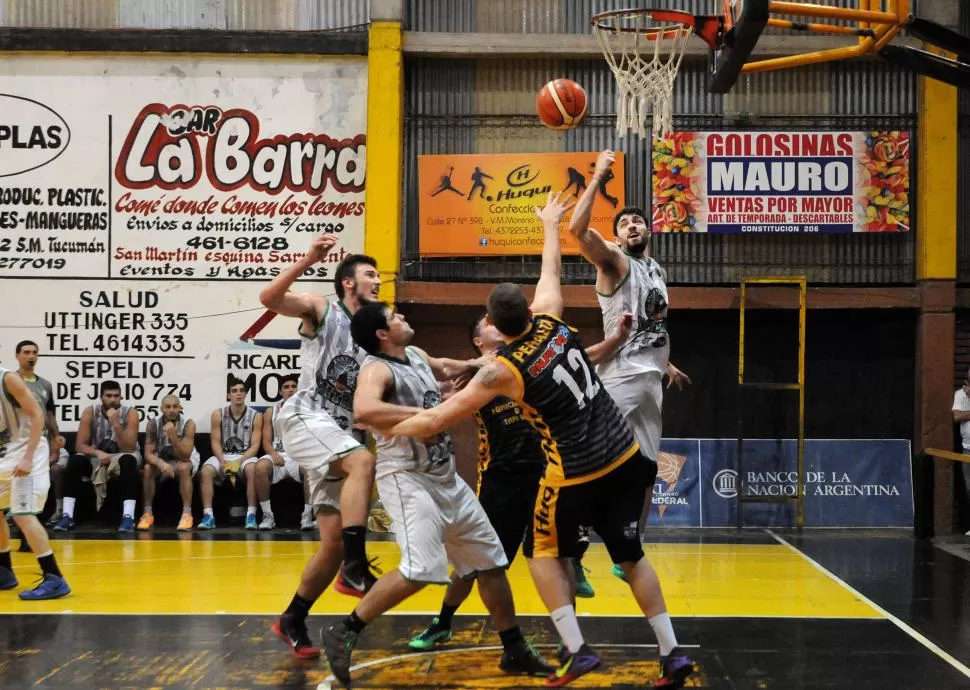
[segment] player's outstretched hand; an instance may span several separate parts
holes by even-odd
[[[318,262],[324,260],[329,252],[336,244],[338,239],[336,235],[331,233],[324,233],[314,239],[309,250],[315,257]]]
[[[576,205],[576,201],[571,195],[562,200],[562,192],[551,193],[550,191],[547,196],[547,201],[544,207],[533,206],[538,218],[544,222],[550,221],[558,224],[562,219],[565,213]]]
[[[690,385],[692,382],[689,376],[687,375],[672,364],[668,363],[667,365],[666,372],[669,379],[668,382],[667,389],[671,388],[671,386],[676,385],[679,390],[683,390],[684,384]]]
[[[605,174],[612,166],[615,161],[615,152],[609,149],[606,149],[599,154],[595,163],[594,174],[599,175]]]

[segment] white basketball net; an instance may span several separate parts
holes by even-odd
[[[617,133],[622,136],[632,130],[641,138],[646,138],[648,130],[646,124],[648,115],[653,114],[652,130],[659,137],[673,130],[673,88],[692,30],[691,26],[683,24],[670,24],[658,25],[648,13],[632,13],[606,17],[593,25],[593,30],[617,83]]]

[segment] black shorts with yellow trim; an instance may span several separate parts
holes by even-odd
[[[523,545],[523,553],[527,558],[531,557],[531,543],[524,544],[531,535],[532,517],[542,472],[528,473],[508,473],[486,470],[481,476],[478,491],[478,498],[487,516],[498,536],[510,565],[514,559],[521,545]]]
[[[639,521],[644,507],[646,490],[656,475],[655,466],[638,450],[627,460],[606,473],[587,482],[558,486],[550,485],[546,477],[541,481],[533,512],[533,557],[580,558],[585,550],[584,536],[592,529],[603,541],[614,563],[637,562],[643,555],[639,529]]]

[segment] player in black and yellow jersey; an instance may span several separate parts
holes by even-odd
[[[679,688],[693,671],[693,662],[679,650],[656,572],[643,554],[638,523],[642,511],[647,482],[653,482],[657,468],[642,455],[627,423],[595,373],[575,331],[560,319],[563,308],[560,280],[561,267],[559,225],[567,208],[556,194],[537,213],[545,228],[541,274],[531,307],[519,287],[508,283],[495,286],[488,300],[488,321],[497,327],[506,343],[494,361],[481,368],[470,384],[447,401],[395,426],[390,433],[419,437],[430,437],[473,413],[499,395],[518,401],[527,419],[539,435],[546,466],[533,512],[534,555],[529,564],[536,586],[565,645],[560,668],[547,678],[547,686],[558,687],[596,668],[601,660],[584,641],[571,601],[568,558],[577,553],[580,533],[589,526],[602,538],[613,561],[623,569],[635,598],[657,636],[661,657],[661,674],[654,687]]]
[[[520,403],[500,395],[474,413],[478,434],[478,497],[501,542],[510,565],[514,559],[521,543],[526,559],[533,556],[531,525],[540,480],[545,470],[546,462],[540,443],[541,438],[524,415]],[[441,611],[423,631],[410,640],[409,647],[418,650],[428,650],[451,639],[451,618],[471,592],[475,579],[463,579],[452,573],[451,582],[444,596]],[[479,356],[497,353],[505,344],[502,333],[483,315],[472,324],[471,342]],[[587,357],[594,363],[609,357],[628,338],[632,322],[632,315],[621,322],[616,332],[586,350]],[[573,560],[576,581],[575,593],[577,597],[592,597],[595,593],[583,575],[580,551]]]

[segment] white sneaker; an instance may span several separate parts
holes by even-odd
[[[312,512],[304,512],[302,516],[301,523],[301,531],[311,531],[316,528],[317,524],[313,516]]]
[[[273,514],[264,514],[263,520],[260,523],[258,527],[259,530],[273,530],[275,527],[275,520]]]

